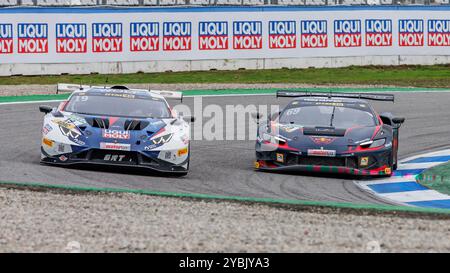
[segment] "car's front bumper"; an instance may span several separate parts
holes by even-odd
[[[371,176],[388,176],[392,174],[392,151],[388,148],[384,148],[377,150],[338,154],[332,157],[310,156],[303,152],[283,149],[279,148],[274,150],[266,151],[259,149],[256,150],[256,154],[255,169],[260,170],[285,171],[296,171],[311,172],[332,173]]]
[[[186,173],[188,169],[189,154],[185,160],[179,164],[174,164],[155,157],[149,157],[147,154],[138,152],[123,152],[95,149],[91,149],[89,150],[85,150],[81,152],[51,156],[47,154],[42,149],[42,154],[41,163],[55,165],[69,166],[80,165],[92,165],[115,166],[130,168],[141,168],[163,173]],[[126,157],[121,158],[124,154]]]

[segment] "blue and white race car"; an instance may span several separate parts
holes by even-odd
[[[135,89],[129,89],[123,86],[103,87],[75,86],[59,84],[57,89],[69,91],[75,89],[67,100],[63,102],[56,109],[49,106],[39,106],[40,111],[46,114],[44,118],[42,133],[41,158],[41,163],[61,165],[95,164],[146,168],[153,171],[186,175],[189,169],[190,149],[189,145],[190,133],[190,122],[194,121],[194,117],[180,116],[171,109],[165,98],[182,99],[182,93],[169,91],[154,91]]]

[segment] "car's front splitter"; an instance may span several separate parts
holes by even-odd
[[[370,170],[365,170],[346,167],[338,166],[309,165],[299,165],[279,166],[272,163],[261,160],[257,160],[255,163],[255,169],[265,171],[299,171],[304,172],[327,173],[346,174],[350,175],[367,176],[388,176],[392,174],[392,169],[386,165],[379,168],[374,169]]]

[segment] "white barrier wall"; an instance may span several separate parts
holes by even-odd
[[[24,8],[0,9],[0,75],[24,74],[97,73],[120,73],[219,69],[301,67],[335,67],[353,65],[386,65],[447,63],[450,55],[450,7],[413,7],[235,7],[147,8]]]

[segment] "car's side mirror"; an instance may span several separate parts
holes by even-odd
[[[43,105],[39,106],[39,111],[43,113],[47,114],[53,111],[53,107],[46,105]]]
[[[385,112],[380,114],[380,117],[383,123],[390,126],[395,128],[399,128],[405,120],[405,118],[401,117],[394,117],[392,113]]]
[[[184,121],[189,122],[195,122],[195,120],[196,120],[194,116],[184,116],[182,117]]]
[[[404,123],[405,119],[406,118],[400,117],[394,117],[396,118],[392,118],[392,122],[395,124],[401,125],[400,124]]]

